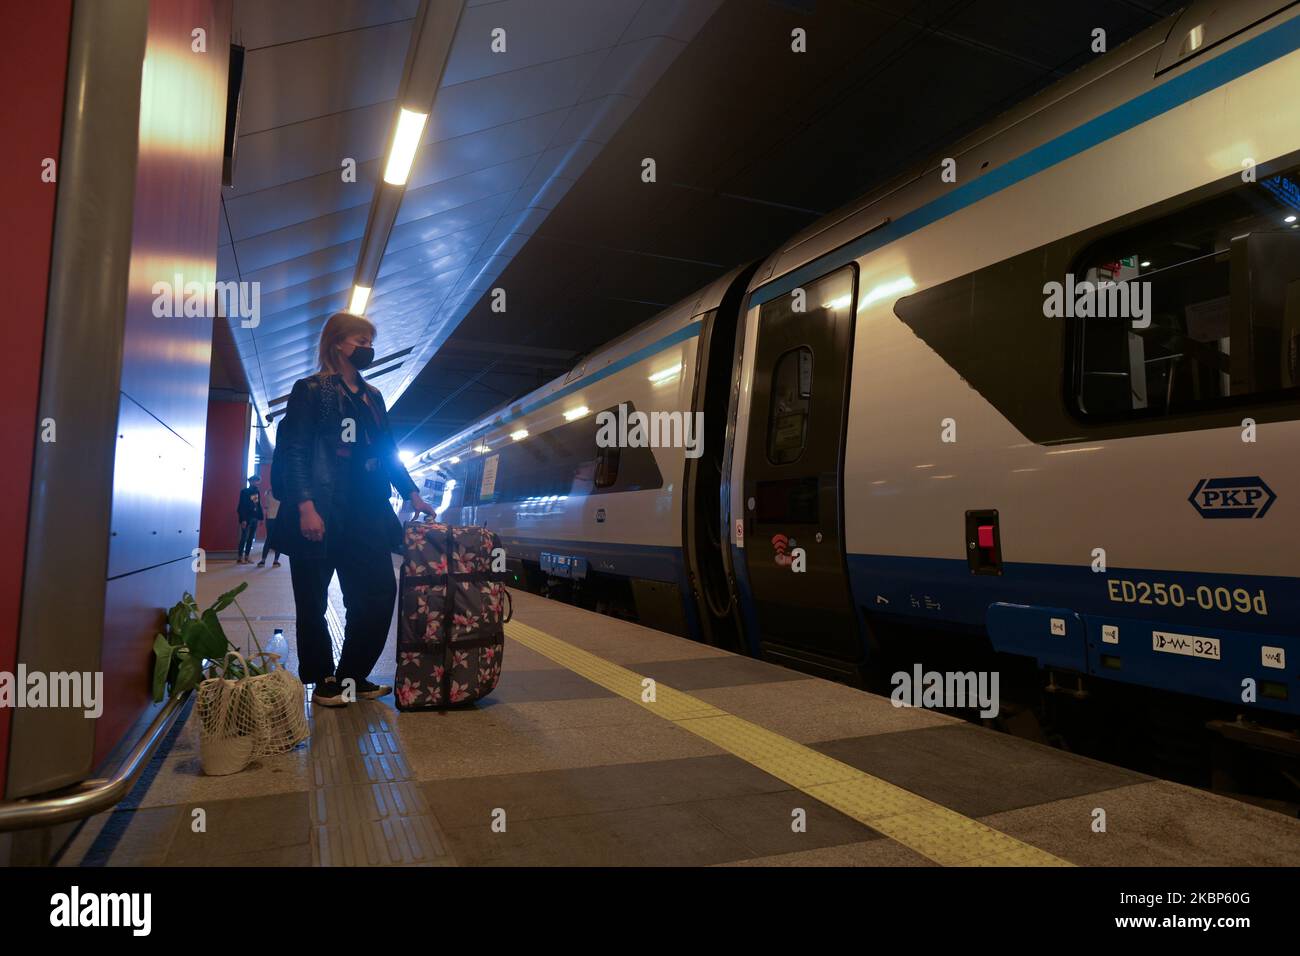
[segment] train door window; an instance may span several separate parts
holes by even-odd
[[[1200,410],[1242,400],[1290,397],[1300,384],[1297,356],[1300,330],[1300,174],[1294,169],[1232,190],[1096,244],[1086,251],[1063,287],[1065,314],[1073,314],[1073,405],[1084,418],[1107,419],[1164,415]]]
[[[811,411],[813,354],[810,348],[803,346],[784,352],[775,364],[772,379],[767,446],[768,459],[774,464],[784,464],[797,461],[806,445]]]

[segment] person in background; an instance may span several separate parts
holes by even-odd
[[[268,552],[274,551],[275,556],[273,567],[281,566],[279,549],[273,546],[274,529],[280,503],[279,499],[275,498],[271,489],[267,489],[263,494],[262,504],[266,529],[266,536],[262,553],[257,567],[265,567]]]
[[[357,699],[376,699],[391,693],[392,687],[371,682],[368,677],[383,650],[392,620],[397,590],[392,554],[402,552],[403,529],[388,498],[395,487],[417,512],[433,514],[401,462],[381,393],[359,375],[374,361],[375,326],[366,318],[342,311],[329,317],[321,332],[318,352],[320,373],[295,382],[283,418],[278,425],[272,473],[273,490],[283,503],[276,530],[277,547],[289,556],[297,622],[296,630],[301,681],[314,686],[312,701],[321,706],[344,706],[346,682],[353,682]],[[341,656],[336,667],[325,619],[328,587],[336,572],[347,612]]]
[[[237,510],[241,531],[237,560],[239,564],[251,563],[249,556],[258,527],[263,517],[260,492],[260,479],[255,475],[248,479],[248,487],[241,491]]]

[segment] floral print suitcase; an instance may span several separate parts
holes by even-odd
[[[503,624],[509,620],[509,596],[503,583],[505,572],[492,570],[494,552],[501,547],[498,537],[488,529],[479,527],[455,527],[430,521],[411,521],[404,526],[404,559],[400,573],[396,685],[396,700],[399,711],[467,704],[488,695],[499,682],[504,645]]]

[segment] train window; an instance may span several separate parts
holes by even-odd
[[[595,457],[591,419],[585,419],[542,431],[536,431],[525,439],[501,446],[501,463],[497,486],[497,501],[543,501],[564,496],[590,493],[591,487],[591,472]]]
[[[1297,358],[1300,330],[1300,175],[1292,171],[1247,184],[1091,246],[1062,285],[1062,315],[1073,315],[1073,396],[1075,409],[1082,417],[1104,419],[1167,415],[1229,404],[1244,399],[1286,397],[1300,386]]]
[[[595,488],[609,488],[617,482],[621,450],[618,446],[599,447],[597,452],[594,484]]]
[[[773,464],[784,464],[797,461],[806,445],[811,407],[813,356],[811,349],[802,346],[785,352],[777,361],[772,375],[770,406],[768,422],[767,456]]]
[[[592,494],[628,492],[661,488],[664,479],[657,465],[653,448],[635,446],[599,448],[598,414],[531,434],[522,440],[503,443],[489,454],[474,456],[472,464],[460,464],[448,473],[457,480],[451,506],[456,507],[464,497],[464,504],[527,502],[529,508],[541,508],[544,504]],[[624,402],[627,416],[636,412],[631,403]],[[601,412],[618,416],[620,405]]]

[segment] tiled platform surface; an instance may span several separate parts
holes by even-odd
[[[932,865],[931,859],[700,736],[511,638],[499,690],[470,710],[398,715],[390,698],[312,714],[313,738],[296,749],[226,778],[202,775],[193,719],[178,729],[127,802],[87,822],[60,861],[62,865]],[[1266,810],[1108,766],[922,710],[893,708],[889,700],[515,591],[515,617],[529,626],[775,734],[882,786],[916,795],[1027,845],[1076,865],[1295,865],[1300,862],[1300,823]],[[201,606],[245,578],[251,584],[240,603],[264,640],[279,625],[294,644],[288,562],[278,569],[221,563],[200,578]],[[233,639],[248,631],[233,607],[221,617]],[[374,677],[392,680],[393,634]],[[1106,832],[1092,828],[1097,809],[1105,810]],[[337,592],[332,597],[337,618],[344,614]],[[791,825],[797,810],[804,812],[804,827]]]

